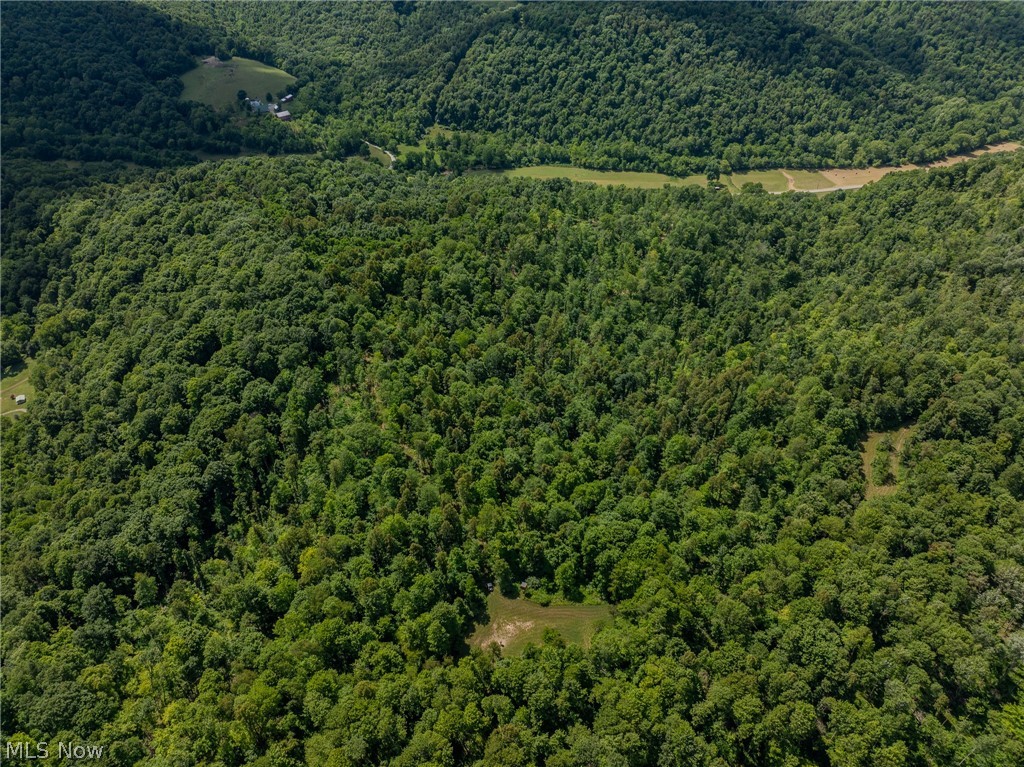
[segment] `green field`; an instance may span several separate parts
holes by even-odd
[[[215,65],[201,61],[196,68],[184,74],[181,79],[185,86],[180,99],[188,101],[198,101],[219,109],[226,109],[236,107],[238,90],[244,90],[252,98],[263,100],[268,92],[276,94],[294,83],[296,78],[281,70],[254,60],[235,57],[226,62],[219,62]]]
[[[590,605],[564,604],[545,607],[525,599],[509,599],[493,591],[487,599],[489,622],[478,627],[469,640],[471,646],[484,648],[495,642],[500,645],[504,654],[511,655],[520,654],[529,644],[540,644],[545,630],[549,628],[557,631],[567,643],[588,646],[593,636],[601,625],[610,622],[612,609],[607,605]]]
[[[391,167],[391,160],[385,151],[375,145],[368,144],[370,157],[386,167]]]
[[[538,179],[565,178],[573,181],[609,185],[622,185],[634,188],[660,188],[667,184],[675,186],[688,185],[706,186],[706,176],[694,175],[680,178],[658,173],[602,171],[563,165],[539,165],[504,171],[503,175],[511,177],[526,177]],[[787,191],[788,183],[785,173],[789,173],[794,179],[796,189],[820,189],[834,187],[833,183],[815,171],[795,171],[764,170],[750,171],[723,176],[721,181],[732,193],[738,193],[745,183],[760,183],[767,192],[780,193]]]
[[[680,178],[657,173],[604,171],[561,165],[540,165],[503,171],[503,175],[511,177],[526,177],[540,179],[565,178],[573,181],[606,185],[621,185],[634,188],[660,188],[667,184],[675,186],[686,185],[706,186],[706,178],[702,175],[693,175]],[[830,189],[836,185],[817,171],[789,170],[777,170],[750,171],[723,176],[721,181],[730,192],[738,193],[745,183],[759,183],[769,193],[782,193],[788,190],[787,173],[794,179],[795,191]]]
[[[706,185],[705,176],[696,175],[680,178],[658,173],[605,171],[560,165],[539,165],[503,171],[503,175],[511,177],[526,177],[539,179],[565,178],[573,181],[609,185],[621,185],[634,188],[660,188],[667,184],[675,186],[688,185]]]
[[[780,193],[787,190],[787,180],[784,174],[778,170],[765,170],[761,171],[750,171],[723,176],[722,180],[730,190],[737,192],[747,183],[760,183],[767,192]]]
[[[0,416],[25,412],[25,406],[16,404],[12,397],[23,394],[31,401],[35,391],[29,381],[31,361],[29,365],[14,375],[0,379]]]
[[[837,185],[831,181],[818,171],[810,170],[788,170],[787,173],[794,179],[796,190],[812,190],[831,189]]]

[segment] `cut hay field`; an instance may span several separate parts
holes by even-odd
[[[793,182],[793,187],[795,191],[803,191],[827,189],[836,185],[819,171],[815,170],[786,170],[785,173]]]
[[[196,68],[182,75],[181,79],[184,85],[181,100],[205,103],[216,109],[228,109],[236,107],[238,90],[243,90],[252,98],[263,100],[268,92],[276,94],[294,83],[297,79],[286,72],[254,60],[236,57],[222,63],[211,57],[200,61]]]
[[[29,381],[31,360],[28,365],[19,372],[12,376],[6,376],[0,380],[0,416],[12,415],[25,412],[26,406],[16,404],[12,397],[24,394],[30,402],[36,392]]]
[[[927,168],[946,167],[989,154],[1015,151],[1021,148],[1021,144],[1014,142],[1003,142],[998,144],[990,145],[968,153],[951,156],[933,163],[922,165],[909,164],[900,166],[883,166],[871,168],[840,168],[823,170],[820,175],[827,179],[828,185],[845,186],[860,186],[877,180],[891,173]]]
[[[496,642],[506,656],[520,654],[529,644],[541,644],[544,630],[550,628],[558,632],[567,643],[588,646],[593,636],[601,625],[610,622],[612,613],[609,605],[583,605],[571,604],[553,605],[545,607],[525,599],[509,599],[493,591],[489,596],[487,602],[489,622],[478,627],[469,640],[470,646],[484,648]]]
[[[538,179],[564,178],[572,181],[605,185],[621,185],[633,188],[661,188],[667,184],[673,186],[697,185],[703,187],[707,185],[706,177],[698,174],[682,177],[674,177],[659,173],[602,171],[562,165],[539,165],[503,171],[502,174],[511,177],[526,177]],[[815,171],[785,171],[775,170],[750,171],[722,176],[721,181],[730,192],[738,194],[745,183],[759,183],[770,193],[783,193],[790,188],[786,173],[793,175],[796,180],[795,190],[828,188],[834,185]]]

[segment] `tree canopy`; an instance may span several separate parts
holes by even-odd
[[[46,285],[27,347],[38,393],[28,416],[3,425],[4,738],[40,741],[74,737],[108,744],[113,765],[584,765],[1015,764],[1019,756],[1024,558],[1024,326],[1020,228],[1023,158],[1014,155],[889,178],[853,194],[735,196],[692,188],[646,191],[490,177],[402,176],[365,162],[249,158],[176,170],[100,192],[80,191],[58,208],[45,244],[69,254],[63,277]],[[468,648],[465,640],[485,615],[486,582],[503,589],[528,579],[538,592],[612,603],[617,616],[585,649],[550,636],[518,658]],[[893,493],[866,499],[859,445],[866,431],[913,425]]]
[[[852,193],[768,195],[761,186],[640,190],[474,172],[540,162],[721,177],[744,168],[919,162],[1022,135],[1024,12],[1019,4],[815,3],[5,3],[0,21],[3,155],[0,374],[16,373],[31,401],[0,423],[3,631],[0,635],[0,742],[99,744],[112,767],[934,767],[1017,767],[1024,756],[1024,151],[890,176]],[[279,66],[298,77],[290,123],[254,113],[237,99],[220,111],[182,98],[181,75],[206,56]],[[547,605],[601,616],[575,635],[544,624],[512,651],[477,641],[497,605],[524,598],[533,617]]]

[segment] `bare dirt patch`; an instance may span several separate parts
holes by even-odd
[[[486,646],[492,643],[496,643],[503,649],[519,636],[531,630],[535,625],[534,621],[514,620],[492,621],[488,626],[489,631],[483,633],[479,641],[482,646]]]

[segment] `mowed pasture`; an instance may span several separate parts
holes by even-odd
[[[267,92],[275,94],[295,83],[296,78],[288,73],[258,61],[238,57],[222,62],[212,58],[201,60],[196,68],[182,75],[183,89],[181,100],[205,103],[216,109],[230,109],[236,106],[238,91],[244,90],[250,98],[265,100]]]
[[[721,182],[731,193],[739,193],[746,182],[760,184],[768,193],[779,194],[789,191],[820,192],[834,191],[843,188],[857,188],[892,173],[922,168],[943,167],[991,153],[1015,151],[1021,147],[1019,143],[1005,142],[922,166],[912,165],[865,168],[846,168],[815,170],[777,169],[740,172],[721,176]],[[564,165],[538,165],[502,171],[503,176],[541,179],[564,178],[572,181],[605,185],[621,185],[634,188],[660,188],[667,184],[675,186],[688,185],[707,186],[707,179],[701,175],[674,177],[658,173],[601,171]]]
[[[761,171],[752,171],[723,175],[721,180],[730,191],[739,192],[743,185],[749,183],[761,184],[766,191],[773,193],[780,193],[787,190],[787,180],[784,174],[778,170],[765,170]]]
[[[596,170],[562,165],[540,165],[503,171],[503,175],[511,177],[527,177],[537,179],[563,178],[578,182],[612,186],[619,185],[634,188],[661,188],[667,184],[672,186],[695,185],[705,186],[707,182],[706,177],[697,175],[680,178],[657,173],[625,171],[621,172]]]
[[[698,174],[682,177],[675,177],[657,173],[628,171],[624,172],[596,170],[563,165],[538,165],[503,171],[502,174],[511,177],[527,177],[537,179],[562,178],[577,182],[653,189],[665,186],[707,186],[707,177]],[[721,182],[730,192],[739,193],[745,183],[761,184],[764,189],[771,193],[782,193],[791,189],[787,173],[794,177],[795,183],[791,190],[819,190],[835,186],[823,176],[815,171],[786,171],[775,169],[722,175]]]
[[[13,398],[19,395],[25,395],[30,402],[36,392],[29,381],[31,365],[31,361],[25,368],[13,375],[3,377],[0,381],[0,416],[15,415],[26,411],[26,405],[18,405]]]
[[[486,624],[480,625],[469,639],[469,644],[474,647],[485,648],[494,643],[498,644],[505,655],[519,655],[529,644],[541,644],[545,629],[552,629],[558,632],[566,643],[587,647],[595,633],[601,626],[610,622],[612,613],[609,605],[587,605],[567,604],[543,606],[525,599],[510,599],[494,592],[488,596],[487,605],[489,620]]]

